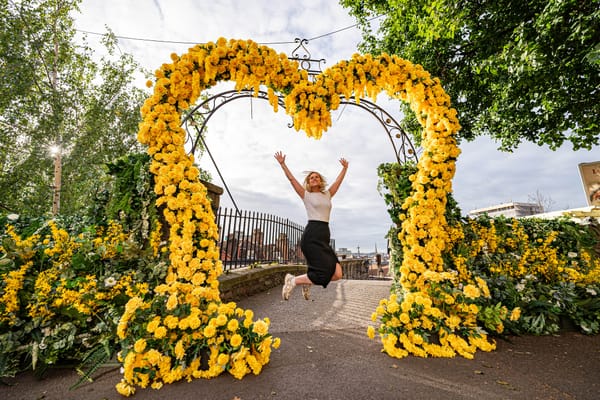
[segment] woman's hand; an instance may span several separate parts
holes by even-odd
[[[343,168],[346,169],[348,168],[349,162],[344,158],[340,158],[340,160],[339,161]]]
[[[278,161],[280,165],[285,163],[285,157],[286,157],[281,151],[277,151],[274,156],[277,161]]]

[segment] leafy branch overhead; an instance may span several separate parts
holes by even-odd
[[[596,0],[585,1],[569,0],[532,0],[520,1],[500,0],[466,1],[452,0],[400,0],[396,1],[366,0],[340,0],[341,4],[355,16],[363,31],[361,50],[374,54],[388,52],[422,65],[433,76],[439,77],[457,110],[461,127],[460,136],[467,141],[486,134],[498,141],[503,150],[514,150],[523,140],[556,149],[569,141],[574,150],[587,149],[599,144],[600,112],[600,2]],[[418,136],[420,131],[418,123],[408,117],[405,128]]]

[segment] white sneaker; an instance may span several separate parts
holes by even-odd
[[[310,300],[310,285],[302,285],[302,293],[305,300]]]
[[[296,285],[294,279],[294,275],[290,274],[286,274],[285,278],[284,279],[284,285],[282,289],[282,296],[283,300],[288,300],[290,295],[292,291]]]

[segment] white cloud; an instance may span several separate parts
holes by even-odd
[[[365,251],[385,249],[387,231],[391,223],[383,200],[377,192],[376,168],[380,163],[393,161],[395,156],[388,138],[378,121],[361,108],[348,106],[333,113],[333,127],[318,141],[287,127],[291,120],[282,109],[275,115],[266,101],[245,99],[234,100],[214,113],[208,125],[207,144],[238,206],[242,209],[271,213],[303,224],[305,219],[303,207],[272,155],[279,150],[286,152],[290,169],[301,179],[303,170],[318,169],[332,182],[341,168],[337,160],[343,156],[351,162],[345,183],[334,199],[331,227],[337,246]],[[355,22],[336,1],[306,0],[300,3],[288,2],[230,0],[226,1],[150,1],[84,0],[81,5],[82,14],[75,16],[77,29],[103,33],[105,24],[118,36],[198,43],[216,40],[220,37],[246,39],[269,44],[277,51],[289,54],[295,49],[294,38],[314,38],[307,46],[313,58],[325,58],[325,68],[352,56],[360,39],[360,30],[353,28],[320,38],[318,36],[352,26]],[[457,162],[457,173],[453,183],[455,197],[465,214],[472,209],[510,201],[526,201],[538,191],[555,202],[556,209],[586,205],[576,164],[600,160],[599,146],[590,151],[573,152],[567,146],[556,153],[527,143],[511,154],[498,152],[492,141],[481,137],[474,142],[461,144],[462,153]],[[131,54],[146,70],[155,71],[162,63],[170,62],[170,53],[185,53],[191,44],[163,43],[122,39],[118,42],[121,50]],[[376,102],[400,120],[395,103],[380,96]],[[222,185],[209,157],[201,159],[201,166],[212,172],[215,184]],[[209,91],[215,94],[229,85],[219,85]],[[221,201],[223,206],[232,206],[225,193]],[[98,37],[89,36],[90,45]]]

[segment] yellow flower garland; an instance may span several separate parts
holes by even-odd
[[[449,231],[444,216],[446,195],[450,190],[458,151],[455,136],[460,127],[449,99],[438,80],[432,77],[420,66],[394,56],[356,55],[329,68],[312,82],[308,80],[307,73],[285,55],[249,40],[228,40],[221,38],[215,43],[195,46],[182,56],[172,55],[172,63],[165,64],[157,71],[153,94],[144,104],[138,138],[152,157],[151,171],[156,177],[157,206],[162,207],[169,230],[168,250],[171,264],[165,283],[156,287],[154,300],[131,299],[121,320],[118,333],[123,340],[124,379],[116,388],[124,395],[133,394],[135,385],[157,387],[176,380],[216,376],[226,369],[238,379],[250,372],[257,374],[269,360],[270,348],[279,342],[268,335],[268,321],[253,322],[251,312],[220,303],[217,277],[223,272],[216,241],[218,236],[213,214],[192,155],[187,155],[184,148],[185,132],[181,126],[181,113],[195,103],[202,91],[223,80],[235,81],[236,90],[267,87],[269,101],[277,112],[277,93],[284,95],[285,111],[292,116],[295,129],[305,131],[308,136],[319,139],[331,124],[330,110],[338,108],[342,95],[346,98],[367,96],[374,100],[380,91],[409,103],[424,129],[422,145],[425,149],[413,182],[414,195],[403,204],[407,214],[400,237],[404,247],[401,282],[404,293],[400,302],[394,295],[379,308],[380,315],[402,311],[405,315],[392,323],[406,328],[398,335],[385,333],[385,326],[380,327],[384,349],[391,356],[402,357],[410,353],[417,355],[452,356],[457,353],[470,357],[477,347],[488,351],[492,348],[476,325],[477,306],[464,301],[485,292],[484,288],[470,287],[462,294],[448,295],[453,308],[445,308],[430,298],[431,282],[453,281],[446,276],[439,278],[434,275],[443,273],[442,253],[449,240]],[[418,333],[417,328],[434,330],[434,321],[448,319],[452,326],[468,328],[477,333],[466,337],[440,330],[439,344],[431,344]],[[197,349],[199,339],[208,344],[207,365],[200,367],[200,356],[188,357],[188,350]],[[242,315],[246,316],[242,324],[229,323]],[[246,333],[241,342],[238,332],[243,329]],[[230,348],[226,355],[222,348]],[[148,321],[153,321],[148,331]]]

